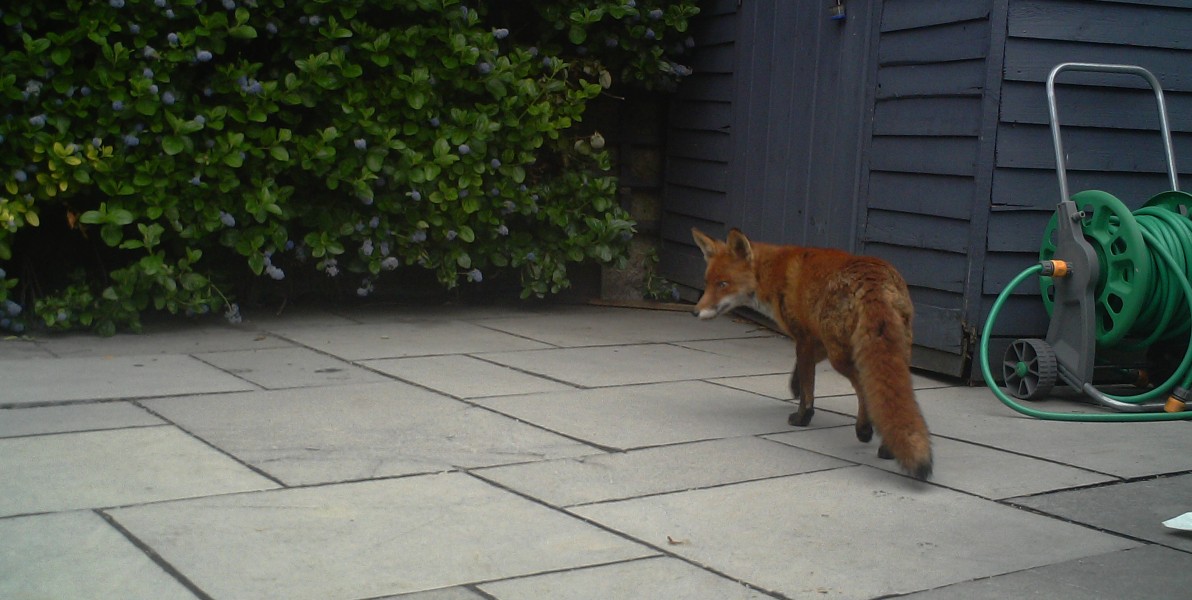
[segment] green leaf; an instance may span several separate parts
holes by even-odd
[[[229,28],[228,33],[231,37],[239,39],[255,39],[258,35],[256,29],[249,25],[240,25]]]
[[[587,36],[587,32],[582,27],[576,26],[572,26],[569,31],[569,40],[574,44],[579,45],[585,43]]]
[[[172,156],[180,153],[184,150],[185,146],[184,140],[181,137],[173,135],[166,135],[162,141],[162,147],[165,153]]]
[[[102,226],[100,231],[101,237],[106,244],[111,247],[115,247],[119,246],[123,238],[123,235],[121,227],[109,223]]]
[[[461,225],[458,231],[458,238],[466,243],[470,243],[474,242],[475,238],[475,234],[472,228],[466,225]]]
[[[270,148],[270,154],[275,160],[282,161],[287,161],[291,159],[288,151],[284,146],[276,145]]]

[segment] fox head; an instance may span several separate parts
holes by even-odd
[[[702,252],[707,264],[705,275],[705,290],[692,313],[701,319],[711,319],[740,306],[754,306],[757,283],[752,263],[753,251],[750,242],[738,229],[731,229],[726,241],[715,240],[693,227],[692,234],[695,242]]]

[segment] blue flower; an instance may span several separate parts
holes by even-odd
[[[418,229],[412,234],[410,238],[412,242],[416,243],[420,243],[425,241],[427,237],[425,230]]]
[[[490,164],[493,169],[497,169],[501,167],[502,163],[499,159],[494,158],[490,163]]]
[[[92,146],[98,149],[98,148],[102,147],[102,139],[98,137],[94,137],[91,141]]]
[[[159,88],[157,84],[153,84],[149,86],[148,91],[151,93],[156,95],[159,91]]]
[[[166,9],[168,10],[164,11],[164,15],[169,19],[173,19],[175,18],[175,14],[173,10],[171,9]]]
[[[242,322],[242,316],[241,316],[238,304],[232,303],[226,309],[224,316],[227,321],[232,324],[238,324]]]
[[[276,24],[272,22],[270,22],[265,25],[266,30],[269,34],[274,35],[278,33],[278,28]]]
[[[273,265],[270,265],[266,267],[265,271],[272,279],[276,280],[280,280],[284,279],[285,275],[283,270]]]
[[[370,228],[375,229],[379,226],[380,221],[378,216],[373,216],[370,220],[368,224]]]
[[[399,266],[399,262],[397,258],[392,256],[384,259],[381,263],[382,268],[389,270],[395,270]]]
[[[220,220],[225,226],[229,227],[233,227],[237,224],[234,216],[224,211],[220,211]]]
[[[367,141],[363,138],[356,138],[353,143],[356,149],[361,150],[365,150],[367,147]]]
[[[177,45],[179,42],[179,38],[178,33],[172,32],[167,35],[167,40],[170,45]]]
[[[222,4],[226,10],[233,10],[236,8],[236,4],[234,0],[223,0]]]
[[[4,279],[6,276],[6,271],[2,268],[0,268],[0,279]]]
[[[506,236],[510,233],[506,225],[503,224],[498,227],[497,232],[497,233],[502,236]]]
[[[5,300],[5,309],[7,313],[11,316],[18,316],[22,311],[22,307],[14,301],[10,300]]]
[[[118,9],[123,8],[125,4],[124,0],[109,0],[109,4],[113,7]]]
[[[663,11],[659,8],[655,8],[648,13],[648,17],[653,20],[661,19],[663,15]]]
[[[321,24],[322,20],[320,16],[316,15],[310,16],[308,21],[311,26],[317,26]]]
[[[79,89],[80,94],[84,97],[88,96],[91,94],[91,90],[88,86],[84,86]]]
[[[491,73],[493,67],[490,63],[486,62],[482,62],[477,65],[478,71],[482,74],[487,74]]]
[[[472,269],[467,275],[469,281],[474,282],[479,282],[483,281],[483,276],[482,272],[478,269]]]
[[[35,127],[41,127],[45,125],[46,121],[46,114],[40,114],[29,118],[29,123]]]
[[[365,256],[371,256],[374,251],[374,247],[372,241],[368,239],[365,239],[361,246],[361,253]]]
[[[189,181],[190,184],[196,186],[201,185],[201,178],[199,174],[195,174]]]
[[[122,101],[117,100],[110,103],[113,110],[118,112],[123,110],[124,106]]]
[[[213,56],[211,52],[207,50],[198,50],[196,53],[196,59],[200,62],[207,62],[211,60]]]
[[[528,262],[535,262],[537,259],[536,253],[532,252],[528,252],[525,256],[525,260]]]
[[[619,40],[615,37],[606,38],[605,43],[606,47],[615,48],[619,45]]]
[[[454,230],[448,230],[446,233],[446,239],[450,241],[451,241],[455,240],[458,235],[458,233]]]
[[[154,0],[154,4],[158,7],[163,9],[166,5],[166,0]]]
[[[206,123],[206,119],[204,115],[200,114],[194,117],[193,121],[198,124],[203,125]]]
[[[436,128],[440,126],[440,121],[438,117],[432,117],[429,122],[431,126]]]
[[[460,144],[457,149],[461,155],[465,155],[470,154],[471,150],[470,146],[466,144]]]
[[[650,28],[647,28],[645,32],[645,36],[646,38],[651,40],[655,39],[656,35],[654,31]]]
[[[414,190],[409,193],[410,198],[415,201],[419,201],[423,198],[421,194],[418,190]]]
[[[499,40],[506,38],[509,34],[509,30],[505,28],[498,28],[493,30],[493,34],[495,38]]]
[[[148,58],[156,58],[158,55],[157,51],[151,46],[147,45],[143,48],[142,53],[143,57]]]
[[[134,134],[125,134],[122,139],[125,145],[130,147],[134,147],[139,145],[140,141],[138,137]]]
[[[143,71],[142,73],[143,77],[150,79],[154,77],[155,73],[154,72],[151,68],[146,67]]]
[[[168,106],[173,105],[176,99],[172,92],[167,91],[162,94],[161,99],[163,103]]]
[[[140,33],[140,27],[137,23],[133,23],[129,25],[129,31],[134,35],[136,35]]]

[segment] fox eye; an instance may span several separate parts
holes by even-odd
[[[728,281],[718,281],[717,286],[722,289],[726,288],[730,285]]]

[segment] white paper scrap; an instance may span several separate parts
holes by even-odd
[[[1169,528],[1186,531],[1192,531],[1192,511],[1163,522],[1162,524]]]

